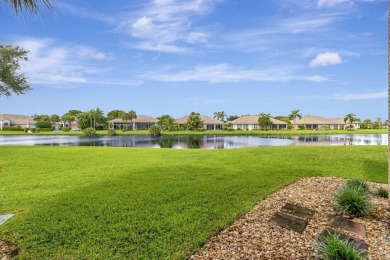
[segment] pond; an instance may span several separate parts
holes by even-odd
[[[33,145],[56,146],[101,146],[124,147],[159,148],[168,148],[213,149],[226,149],[250,147],[265,146],[313,145],[387,145],[388,141],[387,134],[353,134],[349,135],[289,135],[283,136],[279,135],[259,136],[210,135],[165,135],[157,137],[153,137],[148,135],[137,135],[115,136],[114,137],[106,136],[87,137],[81,136],[43,135],[28,135],[0,136],[0,145]]]

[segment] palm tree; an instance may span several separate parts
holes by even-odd
[[[302,117],[301,113],[300,115],[300,111],[301,110],[295,109],[293,110],[292,110],[290,114],[288,116],[289,120],[293,120],[294,122],[295,128],[296,126],[296,120],[297,118],[301,119]]]
[[[376,124],[378,125],[378,129],[381,129],[382,127],[382,119],[379,117],[377,117],[376,120]]]
[[[224,111],[220,111],[222,112],[214,112],[214,117],[212,117],[218,119],[216,120],[220,120],[224,122],[226,121],[224,120],[227,116]]]
[[[345,114],[344,121],[344,122],[349,124],[348,128],[353,128],[353,126],[354,128],[353,123],[357,121],[356,115],[354,113],[350,113],[346,115]]]
[[[56,2],[53,0],[2,0],[3,3],[8,5],[14,10],[16,14],[21,13],[25,11],[29,13],[36,14],[38,14],[38,10],[39,10],[38,6],[42,3],[44,5],[51,11],[53,11],[53,4]]]
[[[128,125],[127,123],[130,119],[130,114],[125,112],[121,114],[120,117],[125,123],[126,127],[126,130],[128,130]]]
[[[130,123],[132,123],[132,119],[133,120],[137,118],[137,115],[135,111],[133,110],[132,110],[128,112],[129,116]],[[132,127],[132,130],[134,130],[134,127]]]

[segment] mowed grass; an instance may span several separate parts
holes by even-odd
[[[32,147],[0,146],[0,214],[16,213],[15,217],[0,226],[0,239],[11,241],[17,245],[21,259],[186,259],[213,235],[230,224],[238,217],[249,211],[261,199],[298,179],[313,176],[333,176],[347,178],[353,177],[383,183],[387,181],[387,146],[265,147],[225,150],[132,149],[126,148],[91,147]]]

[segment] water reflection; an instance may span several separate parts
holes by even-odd
[[[7,136],[0,136],[0,145],[34,145],[57,146],[103,146],[126,147],[161,148],[168,148],[207,149],[227,149],[248,147],[261,146],[277,146],[300,145],[387,145],[387,134],[357,134],[355,135],[288,135],[284,136],[276,135],[271,135],[262,137],[256,136],[243,136],[201,135],[166,135],[157,137],[153,137],[148,135],[118,136],[113,137],[105,136],[88,137],[78,136],[55,136],[33,135]]]

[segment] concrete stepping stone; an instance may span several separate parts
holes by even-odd
[[[5,215],[0,215],[0,225],[1,225],[6,221],[15,215],[13,214],[9,214]]]
[[[339,234],[340,239],[345,240],[347,239],[348,241],[353,242],[354,245],[357,249],[362,250],[368,251],[368,244],[367,244],[362,240],[358,238],[344,234],[345,233],[339,233],[336,231],[332,229],[327,228],[321,233],[320,238],[321,239],[325,236],[329,235],[329,233],[334,234]]]
[[[310,220],[313,216],[315,212],[315,211],[301,206],[289,203],[287,203],[282,207],[281,212],[289,214],[306,220]]]
[[[360,236],[364,238],[368,237],[367,236],[366,233],[366,229],[364,225],[360,223],[347,219],[341,216],[329,216],[329,226],[336,230],[339,230],[343,231],[344,230]]]
[[[285,214],[281,212],[278,212],[273,215],[269,221],[272,223],[276,225],[302,234],[307,225],[307,221],[303,219],[289,215]]]

